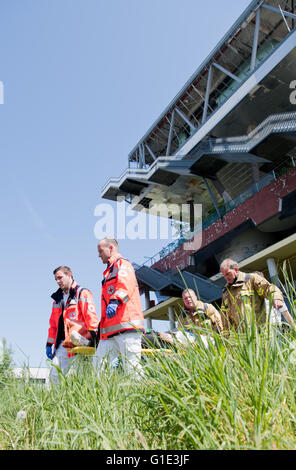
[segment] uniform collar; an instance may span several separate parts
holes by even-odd
[[[60,288],[50,296],[58,303],[62,300],[64,293],[62,289]],[[79,286],[78,285],[75,280],[73,282],[69,290],[69,299],[75,297],[76,292]]]
[[[246,278],[246,273],[239,271],[237,276],[234,282],[235,283],[229,284],[227,283],[224,288],[224,289],[228,289],[232,287],[238,287],[242,285],[245,282]]]
[[[114,264],[117,260],[121,259],[123,257],[118,253],[115,255],[110,257],[107,263],[107,268]]]

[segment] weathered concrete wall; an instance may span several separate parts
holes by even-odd
[[[227,258],[232,258],[239,262],[268,247],[277,241],[274,236],[274,234],[265,233],[260,231],[253,228],[250,228],[241,233],[236,236],[229,242],[225,244],[224,249],[215,254],[216,259],[219,265],[220,265],[223,260]]]
[[[287,173],[276,180],[224,216],[223,220],[219,220],[204,230],[202,234],[195,236],[200,238],[200,243],[195,245],[202,248],[208,245],[222,236],[240,225],[248,219],[252,219],[256,226],[257,225],[267,220],[279,212],[279,200],[296,189],[296,168],[293,168]],[[190,256],[197,251],[197,248],[190,249],[190,243],[179,246],[176,250],[153,265],[152,268],[156,268],[164,272],[169,269],[183,269],[190,264]]]

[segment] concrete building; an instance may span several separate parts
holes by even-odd
[[[112,175],[102,190],[102,197],[111,200],[124,197],[135,211],[146,211],[190,224],[190,238],[183,237],[163,248],[158,255],[137,267],[136,274],[146,301],[145,317],[151,327],[151,319],[170,319],[172,328],[174,324],[174,312],[178,307],[181,292],[185,284],[199,291],[202,300],[219,303],[224,280],[219,273],[219,263],[228,256],[237,260],[241,269],[246,271],[261,270],[273,282],[283,281],[282,269],[285,261],[296,280],[296,30],[296,2],[292,0],[253,0],[160,116],[129,154],[126,171],[119,177]],[[159,299],[170,299],[151,307],[150,291],[154,291]],[[202,206],[202,213],[195,213],[198,205]],[[137,204],[132,203],[137,195]],[[189,209],[184,213],[182,206]]]

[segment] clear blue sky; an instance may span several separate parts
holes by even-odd
[[[126,169],[128,154],[250,2],[246,0],[229,0],[225,1],[177,0],[2,0],[0,4],[0,79],[4,86],[4,104],[0,105],[0,140],[1,170],[0,174],[1,246],[1,317],[0,338],[5,337],[13,352],[17,366],[29,361],[30,366],[45,366],[45,345],[52,302],[49,295],[57,289],[52,273],[53,269],[63,263],[70,266],[78,283],[92,290],[98,310],[100,306],[100,284],[104,267],[97,257],[94,227],[97,220],[94,214],[95,207],[103,202],[100,196],[101,188],[111,176],[118,176]],[[119,249],[125,257],[140,264],[166,244],[166,240],[121,240]]]

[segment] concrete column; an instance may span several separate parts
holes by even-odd
[[[269,276],[272,283],[276,285],[279,285],[278,274],[276,263],[274,258],[268,258],[266,261],[269,273]]]
[[[152,329],[152,318],[146,318],[146,328],[148,329]]]
[[[145,289],[145,310],[148,310],[150,307],[150,292],[148,288],[146,291]],[[146,328],[148,329],[152,329],[152,318],[146,318]]]
[[[148,310],[150,307],[150,292],[147,288],[147,290],[145,290],[145,310]]]
[[[168,309],[169,315],[170,329],[174,329],[175,327],[175,315],[173,307],[169,307]]]

